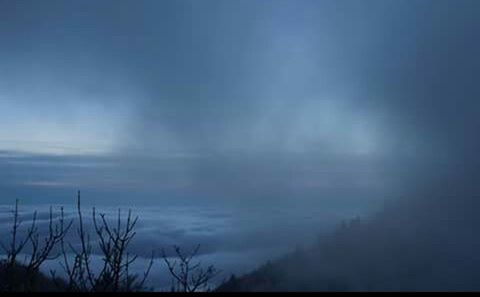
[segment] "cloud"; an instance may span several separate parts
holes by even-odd
[[[272,212],[268,214],[260,210],[251,209],[242,213],[217,207],[133,207],[133,216],[139,215],[135,238],[132,242],[130,252],[140,255],[137,266],[132,271],[139,271],[144,268],[152,249],[159,255],[163,247],[168,255],[174,256],[171,246],[178,245],[187,250],[201,243],[201,248],[198,260],[213,264],[223,271],[223,277],[227,277],[232,273],[243,273],[257,266],[260,262],[277,256],[294,248],[298,242],[306,243],[316,239],[317,233],[326,231],[340,218],[349,216],[345,213],[313,210],[309,215],[302,211],[272,207]],[[46,234],[48,227],[49,205],[38,205],[32,206],[20,205],[20,216],[22,220],[19,237],[24,236],[26,230],[30,225],[34,210],[37,210],[37,224],[40,234]],[[7,235],[2,239],[4,243],[9,240],[9,232],[12,220],[12,206],[0,205],[0,232]],[[165,285],[169,280],[161,259],[157,259],[150,282],[158,287]],[[87,205],[82,206],[86,232],[93,232],[91,207]],[[106,214],[108,221],[115,223],[118,209],[114,207],[97,207],[96,212]],[[75,205],[65,205],[65,216],[67,221],[73,219],[77,223]],[[74,225],[65,239],[74,246],[79,245]],[[61,276],[61,267],[56,259],[48,262],[43,269],[48,272],[50,268],[60,269],[57,274]],[[313,224],[324,226],[310,232],[297,232]],[[99,249],[94,248],[94,263],[100,263]],[[54,219],[58,218],[60,205],[53,205]],[[121,208],[123,217],[127,216],[127,208]],[[92,235],[92,243],[96,248],[96,241]]]

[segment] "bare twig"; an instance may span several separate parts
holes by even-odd
[[[220,273],[212,264],[205,269],[202,267],[200,262],[192,263],[192,261],[197,254],[200,248],[198,244],[190,254],[184,254],[179,246],[174,246],[175,256],[176,254],[175,260],[170,260],[163,250],[163,258],[172,278],[172,291],[194,292],[208,289],[209,282]]]

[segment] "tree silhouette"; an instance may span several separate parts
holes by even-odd
[[[200,248],[198,244],[191,253],[185,253],[177,246],[173,247],[176,256],[174,260],[170,260],[163,250],[163,258],[172,277],[172,286],[171,290],[175,292],[193,292],[209,290],[209,282],[220,273],[213,265],[203,268],[200,262],[193,263],[192,261],[197,254]]]

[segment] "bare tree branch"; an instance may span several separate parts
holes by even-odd
[[[208,266],[207,269],[203,269],[200,262],[192,263],[192,259],[197,255],[201,245],[197,245],[191,253],[187,254],[183,253],[179,246],[174,246],[173,248],[175,252],[176,259],[172,261],[167,256],[164,250],[162,251],[165,264],[166,264],[172,278],[172,291],[191,292],[196,292],[202,290],[208,290],[209,282],[221,272],[216,270],[213,265]]]

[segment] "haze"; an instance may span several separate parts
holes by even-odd
[[[309,213],[313,210],[332,214],[329,225],[341,218],[374,213],[390,201],[408,201],[415,205],[419,196],[435,191],[458,200],[458,193],[477,194],[478,155],[480,42],[478,37],[480,2],[473,0],[367,0],[294,0],[112,1],[0,1],[0,204],[12,204],[17,197],[25,204],[72,204],[79,188],[87,205],[216,207],[236,213],[255,209],[271,215],[273,207]]]

